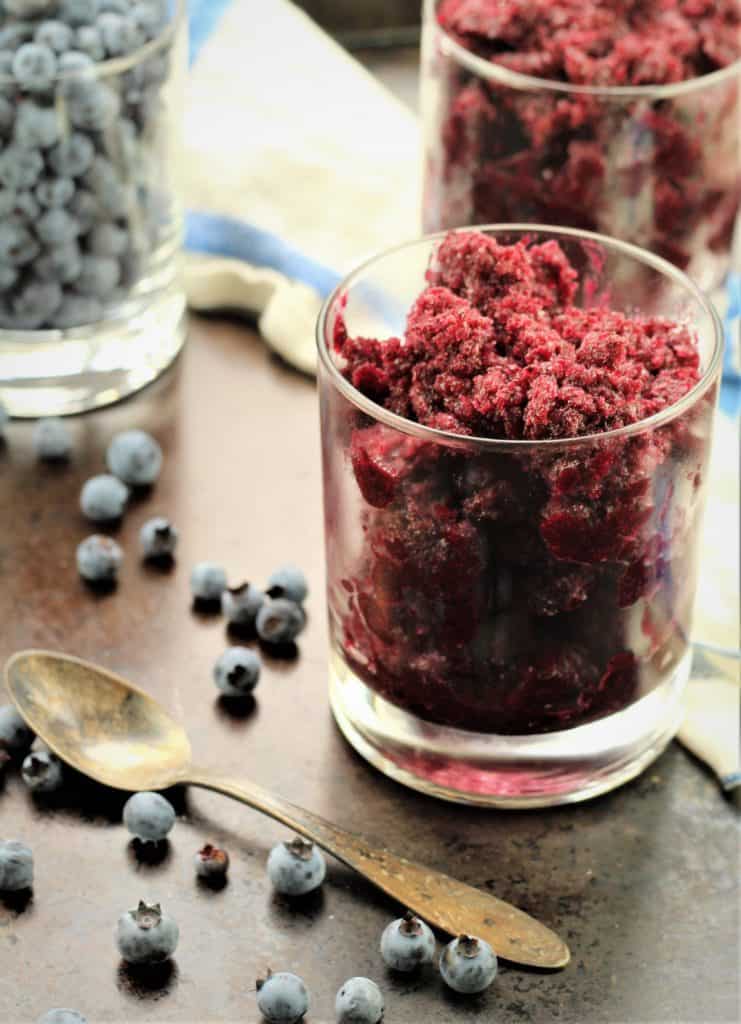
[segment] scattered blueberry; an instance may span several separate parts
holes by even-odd
[[[78,571],[81,577],[91,583],[112,583],[116,578],[119,569],[123,561],[123,552],[121,548],[112,538],[98,534],[87,536],[77,547],[76,560]]]
[[[202,562],[196,564],[191,571],[190,584],[193,596],[197,601],[210,602],[220,601],[223,592],[227,586],[227,578],[225,570],[220,566],[210,562]]]
[[[69,429],[65,421],[58,417],[48,417],[38,421],[34,429],[33,442],[37,457],[46,461],[56,461],[68,459],[72,449],[72,441]]]
[[[292,601],[282,598],[276,598],[265,602],[259,610],[256,620],[256,628],[258,635],[265,643],[274,645],[292,643],[303,629],[306,622],[306,617],[301,606]]]
[[[245,626],[254,624],[257,615],[265,599],[265,594],[252,584],[246,582],[236,587],[224,589],[221,597],[222,611],[229,622],[235,625]]]
[[[266,591],[271,598],[285,598],[298,604],[302,604],[308,594],[308,585],[304,573],[297,567],[289,564],[281,567],[270,575]]]
[[[52,793],[61,787],[63,780],[63,770],[61,761],[51,751],[39,750],[30,753],[23,762],[21,770],[22,778],[30,790],[35,793],[42,794]]]
[[[153,792],[145,791],[133,794],[127,801],[123,809],[123,820],[130,833],[141,840],[146,841],[158,842],[165,838],[171,830],[175,822],[175,813],[174,809],[167,799],[160,794]]]
[[[269,1024],[296,1024],[303,1019],[309,1008],[309,996],[305,985],[301,978],[289,972],[273,973],[269,970],[265,979],[259,979],[256,984],[258,1009]]]
[[[50,1010],[45,1013],[37,1020],[36,1024],[87,1024],[87,1019],[78,1012],[70,1009],[59,1008]]]
[[[116,435],[112,440],[107,450],[106,461],[110,472],[127,484],[133,486],[153,485],[159,474],[162,462],[162,451],[158,443],[152,436],[141,430],[128,430]]]
[[[461,935],[446,946],[440,958],[440,970],[442,978],[451,989],[462,994],[472,994],[482,992],[492,984],[497,972],[497,959],[490,945],[483,940],[471,936]]]
[[[152,560],[170,558],[174,555],[179,535],[177,530],[166,517],[159,516],[148,519],[142,526],[139,535],[143,558]]]
[[[229,864],[229,857],[227,852],[207,843],[194,857],[196,875],[200,878],[209,881],[223,880],[228,872]]]
[[[156,963],[168,959],[174,952],[177,946],[179,935],[179,929],[174,919],[163,913],[159,904],[147,905],[141,900],[137,909],[125,913],[119,918],[116,937],[118,948],[122,957],[127,963],[136,965]]]
[[[235,646],[227,648],[220,656],[213,667],[213,674],[215,685],[226,697],[243,697],[251,693],[258,683],[261,667],[260,658],[255,652],[245,647]]]
[[[384,1009],[384,1002],[382,994],[377,984],[368,978],[360,977],[354,977],[347,980],[342,986],[336,996],[335,1007],[337,1024],[379,1024],[383,1017]]]
[[[17,51],[13,60],[13,74],[20,88],[30,92],[45,92],[49,90],[54,82],[57,70],[57,61],[54,53],[48,46],[37,43],[24,43]]]
[[[32,852],[28,846],[22,842],[15,840],[0,840],[0,891],[11,892],[27,889],[32,886],[34,865]]]
[[[290,842],[282,842],[273,847],[268,858],[267,867],[268,876],[276,891],[284,895],[293,896],[305,895],[321,886],[326,874],[326,862],[321,851],[312,843],[297,837]]]
[[[426,923],[409,912],[405,916],[390,923],[383,932],[380,944],[381,955],[386,965],[394,970],[402,972],[411,972],[422,964],[432,962],[436,948],[434,934]]]
[[[32,745],[34,734],[14,706],[10,704],[0,706],[0,748],[15,756],[25,752]]]
[[[129,495],[128,487],[117,477],[110,474],[100,474],[89,479],[83,486],[80,496],[80,504],[83,514],[91,521],[111,521],[119,519],[122,515]]]

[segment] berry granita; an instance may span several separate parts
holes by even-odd
[[[348,384],[322,388],[330,618],[334,644],[352,673],[379,695],[426,721],[479,732],[520,735],[567,729],[623,709],[672,676],[687,652],[704,477],[716,388],[709,386],[679,414],[641,425],[683,399],[704,378],[696,327],[690,320],[633,311],[617,303],[608,288],[615,267],[596,253],[597,243],[563,240],[457,230],[432,245],[424,288],[413,303],[399,337],[357,337],[340,295],[331,316],[333,372]]]
[[[443,0],[428,0],[425,33],[423,108],[426,130],[425,229],[435,230],[478,223],[527,222],[564,225],[602,232],[648,248],[685,269],[706,288],[718,283],[727,269],[741,194],[741,6],[735,0]]]

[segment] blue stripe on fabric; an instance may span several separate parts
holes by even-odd
[[[188,0],[189,40],[189,66],[194,63],[203,45],[214,29],[219,19],[231,0]]]
[[[267,267],[280,272],[289,278],[310,285],[323,297],[329,294],[342,278],[340,274],[308,258],[276,236],[246,223],[224,216],[190,210],[186,215],[185,247],[190,250],[207,253],[244,261],[255,266]]]
[[[728,416],[737,417],[741,411],[741,377],[738,370],[738,366],[741,356],[741,273],[732,273],[729,277],[727,285],[729,302],[725,322],[726,342],[722,383],[720,398],[720,407]]]

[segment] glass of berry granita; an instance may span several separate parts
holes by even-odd
[[[678,727],[681,694],[687,675],[702,510],[722,350],[722,330],[712,305],[686,276],[669,262],[625,243],[579,230],[527,225],[496,225],[427,236],[379,255],[351,274],[327,300],[318,325],[331,658],[331,701],[337,721],[350,742],[370,761],[400,781],[450,799],[515,807],[586,799],[632,777],[658,755]]]
[[[729,268],[741,197],[741,5],[735,0],[425,0],[422,105],[425,139],[424,230],[431,231],[478,223],[526,221],[564,225],[602,232],[652,250],[682,268],[705,289],[718,286]]]

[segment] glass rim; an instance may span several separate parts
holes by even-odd
[[[174,37],[185,19],[187,0],[173,0],[174,8],[172,16],[159,34],[128,54],[93,62],[89,67],[58,72],[54,79],[54,84],[81,77],[98,78],[116,75],[131,69],[154,54]],[[0,87],[11,84],[16,85],[13,75],[0,75]]]
[[[625,438],[657,428],[675,420],[696,403],[710,387],[721,368],[724,345],[723,326],[712,301],[685,273],[663,258],[630,243],[594,232],[554,225],[519,223],[495,223],[469,226],[435,232],[409,239],[373,254],[347,274],[324,300],[316,324],[316,340],[320,362],[341,394],[357,408],[377,420],[407,435],[461,449],[473,448],[511,453],[544,449],[555,451]],[[711,320],[714,340],[712,354],[699,380],[682,398],[651,416],[612,430],[564,438],[526,439],[492,438],[455,433],[415,422],[388,410],[363,394],[341,373],[330,352],[331,340],[327,337],[329,316],[335,305],[360,279],[367,270],[387,257],[418,245],[432,245],[450,234],[470,231],[532,235],[566,236],[571,239],[594,242],[650,267],[666,276],[684,289]]]
[[[603,98],[628,99],[667,99],[701,90],[737,76],[741,77],[741,56],[731,64],[710,73],[672,83],[620,86],[600,85],[583,85],[539,77],[512,70],[481,57],[460,44],[437,21],[436,12],[438,0],[425,0],[424,14],[426,22],[439,32],[449,50],[449,55],[476,75],[519,90],[543,91]]]

